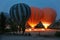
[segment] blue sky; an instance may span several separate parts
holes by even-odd
[[[1,11],[8,12],[9,14],[9,10],[11,6],[17,3],[25,3],[29,5],[29,6],[33,6],[41,8],[49,7],[55,9],[57,13],[57,18],[55,19],[60,19],[60,0],[0,0],[0,13]]]

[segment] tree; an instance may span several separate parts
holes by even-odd
[[[12,20],[14,19],[9,18],[7,23],[10,25],[11,31],[17,31],[18,29],[17,24]]]
[[[0,15],[0,28],[1,26],[1,13]]]
[[[54,29],[60,29],[60,21],[58,20],[57,20],[49,26],[49,28]]]
[[[55,21],[55,28],[60,29],[60,23],[59,19],[56,23]]]
[[[4,12],[1,12],[1,22],[0,26],[1,24],[0,29],[3,33],[4,32],[6,25],[5,27],[6,23],[6,15],[5,17]]]

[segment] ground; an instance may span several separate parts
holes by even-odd
[[[45,37],[33,36],[23,36],[11,35],[0,35],[0,40],[60,40],[60,38],[58,37]]]

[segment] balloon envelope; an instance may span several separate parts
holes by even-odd
[[[42,9],[43,11],[43,16],[41,20],[42,23],[45,27],[46,28],[54,22],[56,18],[56,11],[51,8],[46,8]]]
[[[18,24],[25,24],[25,23],[28,19],[29,18],[31,13],[30,12],[30,7],[27,5],[23,3],[21,3],[13,5],[10,9],[10,13],[11,19],[12,19]]]
[[[31,15],[28,21],[28,24],[33,28],[39,23],[42,16],[42,11],[38,8],[35,7],[31,7]]]

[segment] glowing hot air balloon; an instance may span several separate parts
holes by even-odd
[[[41,20],[42,23],[45,27],[46,28],[54,22],[56,18],[56,11],[51,8],[46,8],[42,9],[43,11],[43,16]]]
[[[42,12],[39,8],[33,7],[31,7],[31,15],[28,21],[28,23],[31,27],[32,28],[33,28],[39,23],[42,16]]]

